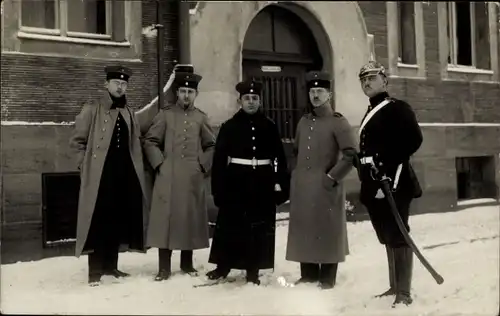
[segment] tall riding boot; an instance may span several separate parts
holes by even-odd
[[[156,277],[155,276],[155,281],[161,281],[169,279],[171,275],[171,260],[172,250],[168,249],[160,249],[162,248],[158,249],[159,259],[159,271]]]
[[[382,297],[386,296],[395,295],[396,293],[396,274],[394,252],[394,248],[389,247],[391,246],[386,245],[386,250],[388,263],[389,279],[390,288],[386,291],[383,293],[376,296],[377,297]]]
[[[295,284],[307,283],[311,283],[318,282],[319,280],[319,275],[320,269],[319,264],[309,263],[300,263],[301,277]]]
[[[198,272],[193,266],[193,251],[191,250],[182,250],[181,253],[180,263],[180,267],[183,272],[192,276],[197,276],[197,272]]]
[[[259,279],[259,270],[257,269],[253,269],[253,268],[251,269],[247,269],[246,272],[246,281],[258,285],[262,284],[261,283]]]
[[[88,281],[89,285],[94,286],[98,285],[100,281],[103,274],[103,257],[101,252],[94,250],[94,252],[88,254]]]
[[[396,275],[396,297],[394,302],[393,307],[397,304],[401,304],[410,305],[413,301],[411,297],[411,283],[412,279],[413,259],[413,253],[410,247],[406,247],[394,248],[395,259]]]
[[[323,289],[331,289],[335,286],[338,267],[338,263],[333,263],[335,264],[321,264],[320,271],[319,279],[320,283],[320,287]]]
[[[118,270],[117,266],[119,254],[119,245],[118,245],[111,247],[107,248],[105,253],[104,254],[104,263],[103,261],[104,268],[104,272],[103,270],[104,275],[110,275],[116,278],[121,278],[130,276],[130,274]]]

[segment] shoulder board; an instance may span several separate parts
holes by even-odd
[[[334,111],[333,116],[338,118],[342,118],[344,116],[342,114],[338,112],[335,112]]]
[[[194,109],[199,112],[203,114],[203,115],[207,115],[205,112],[200,109],[196,107]]]
[[[164,106],[159,109],[161,110],[169,110],[173,108],[173,105],[170,103],[166,103],[168,104],[164,104]]]

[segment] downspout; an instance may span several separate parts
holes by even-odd
[[[191,60],[190,39],[190,3],[186,1],[180,1],[178,9],[178,26],[179,60],[179,64],[190,64]]]

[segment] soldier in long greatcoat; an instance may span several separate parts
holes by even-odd
[[[297,157],[297,164],[292,173],[291,185],[289,229],[286,259],[291,261],[300,262],[301,277],[296,283],[308,283],[319,282],[322,289],[329,289],[335,286],[338,263],[344,261],[349,252],[347,236],[344,187],[342,181],[352,168],[352,161],[356,154],[356,146],[353,130],[346,118],[339,113],[333,111],[330,104],[331,92],[331,81],[328,73],[312,72],[307,74],[307,83],[312,108],[312,112],[302,117],[298,124],[294,146]]]
[[[209,260],[218,266],[207,274],[209,279],[216,280],[225,278],[232,268],[246,270],[248,283],[260,284],[259,269],[274,269],[275,237],[276,205],[287,199],[288,192],[287,165],[282,142],[276,125],[260,111],[260,95],[263,84],[253,81],[245,81],[238,84],[236,88],[240,95],[238,101],[242,108],[230,119],[222,125],[217,138],[212,171],[212,193],[215,203],[219,208]]]
[[[193,250],[209,247],[208,216],[205,194],[204,179],[211,169],[213,149],[215,141],[215,135],[208,121],[208,116],[193,105],[198,93],[198,85],[202,77],[193,73],[185,73],[177,72],[175,78],[174,85],[177,95],[177,103],[168,105],[158,113],[144,139],[144,150],[147,158],[156,172],[156,177],[153,190],[151,210],[147,235],[147,246],[159,248],[159,271],[155,279],[157,281],[167,280],[171,274],[171,258],[172,250],[181,250],[181,270],[185,273],[192,275],[197,275],[197,271],[193,266]]]
[[[83,253],[88,253],[89,277],[88,281],[92,285],[97,285],[103,275],[111,275],[115,277],[124,277],[129,275],[117,269],[118,256],[120,245],[126,245],[131,250],[144,251],[144,234],[147,223],[149,206],[147,189],[145,184],[143,160],[140,137],[148,128],[157,112],[157,105],[153,103],[135,114],[128,105],[125,95],[131,73],[129,68],[118,66],[105,67],[107,91],[98,102],[85,104],[75,120],[75,128],[70,140],[70,147],[77,151],[77,164],[81,174],[81,182],[78,207],[77,234],[75,254],[78,258]],[[171,85],[173,79],[171,75],[167,88]]]
[[[412,304],[412,299],[410,294],[412,275],[412,262],[413,254],[398,227],[387,200],[382,192],[380,183],[372,173],[372,165],[376,166],[379,171],[379,175],[386,175],[390,178],[394,198],[400,215],[408,231],[410,229],[408,221],[411,201],[422,194],[420,186],[410,163],[410,158],[419,148],[423,140],[422,134],[415,115],[410,105],[403,101],[390,97],[387,91],[388,80],[383,65],[377,62],[372,61],[362,67],[359,73],[359,77],[363,91],[369,99],[370,104],[360,127],[360,152],[357,166],[361,181],[361,187],[360,200],[367,208],[372,223],[380,243],[385,245],[388,260],[390,288],[379,296],[397,295],[393,304]]]

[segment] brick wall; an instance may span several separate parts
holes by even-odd
[[[500,123],[500,85],[496,83],[469,82],[448,80],[441,80],[439,53],[437,4],[433,2],[423,3],[426,67],[427,79],[390,78],[389,90],[393,96],[407,101],[413,107],[420,122],[443,123]],[[500,130],[498,126],[485,127],[463,126],[423,126],[424,143],[413,159],[417,175],[424,188],[424,196],[413,204],[414,213],[449,211],[456,210],[457,192],[455,157],[488,155],[497,157],[500,152]],[[386,65],[388,64],[387,35],[386,3],[378,1],[358,2],[364,15],[368,32],[374,35],[376,59]],[[498,160],[497,158],[497,186],[500,188]]]
[[[27,121],[38,122],[42,121],[57,122],[72,121],[80,110],[83,102],[100,97],[105,77],[103,67],[111,63],[121,63],[133,69],[134,73],[130,80],[128,94],[129,101],[135,108],[144,105],[156,97],[157,87],[156,40],[142,36],[142,57],[140,61],[134,62],[109,61],[76,57],[56,57],[6,53],[2,53],[1,89],[2,121]],[[69,148],[68,140],[72,131],[72,126],[58,125],[29,125],[13,126],[1,125],[2,161],[2,203],[1,208],[2,236],[2,263],[25,259],[28,254],[29,260],[60,254],[60,249],[42,249],[41,174],[48,172],[71,172],[76,170],[74,154]],[[164,49],[165,53],[165,82],[172,68],[173,60],[178,58],[177,28],[178,20],[177,2],[165,2],[163,20],[165,27]],[[142,6],[142,26],[146,27],[156,23],[156,5],[154,0],[146,0]]]
[[[137,62],[127,62],[90,59],[78,57],[44,56],[21,54],[10,54],[2,53],[1,64],[2,71],[1,78],[2,91],[1,95],[2,113],[2,120],[19,121],[72,121],[81,108],[82,103],[99,97],[102,92],[105,77],[104,70],[105,65],[119,63],[131,68],[134,73],[130,80],[128,95],[129,101],[135,108],[144,105],[157,95],[157,86],[156,42],[155,38],[142,37],[142,59]],[[178,58],[177,27],[178,21],[177,2],[169,1],[164,3],[164,11],[163,18],[165,27],[164,38],[165,73],[164,77],[166,82],[173,67],[173,60]],[[142,26],[146,27],[156,23],[156,2],[152,0],[144,0],[142,8]]]

